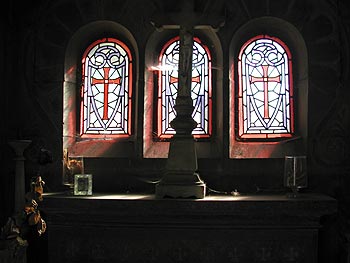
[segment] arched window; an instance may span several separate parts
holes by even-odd
[[[212,132],[212,111],[211,70],[211,59],[209,50],[198,38],[194,38],[192,62],[192,80],[191,95],[193,102],[194,109],[192,115],[193,119],[197,122],[197,126],[191,133],[197,138],[209,138]],[[174,110],[175,100],[177,96],[178,82],[178,74],[179,52],[180,45],[179,37],[175,37],[166,43],[160,53],[159,60],[158,98],[157,101],[158,108],[157,113],[157,135],[160,139],[169,138],[176,132],[170,125],[170,122],[176,117],[176,111]]]
[[[63,97],[63,152],[70,156],[99,157],[107,158],[112,157],[134,157],[137,142],[136,115],[137,96],[136,95],[138,82],[134,80],[138,70],[138,49],[136,41],[130,32],[123,26],[112,21],[95,21],[80,28],[73,34],[68,43],[66,48],[64,68]]]
[[[250,20],[239,28],[233,36],[230,46],[230,79],[229,108],[229,158],[237,159],[244,158],[283,158],[287,155],[305,155],[307,151],[308,125],[308,65],[306,44],[298,29],[288,22],[278,18],[266,16]]]
[[[174,119],[176,112],[174,108],[178,85],[179,33],[178,29],[166,29],[168,30],[156,31],[151,35],[146,45],[145,58],[145,71],[143,131],[143,158],[167,158],[169,149],[170,139],[175,132],[169,123]],[[205,26],[201,28],[194,30],[194,34],[192,70],[192,80],[191,95],[194,109],[192,115],[193,118],[198,124],[192,132],[195,139],[196,148],[198,158],[218,158],[222,152],[223,142],[223,93],[222,72],[223,58],[220,40],[214,30],[209,26]]]
[[[132,59],[131,54],[127,46],[119,40],[112,38],[103,38],[92,43],[85,51],[82,58],[82,74],[83,80],[81,98],[80,135],[84,137],[116,136],[117,137],[130,136],[131,132],[131,122],[132,70]]]
[[[238,133],[237,135],[239,139],[264,139],[287,137],[291,137],[294,131],[293,86],[292,66],[291,55],[289,49],[280,39],[266,35],[260,35],[248,40],[242,47],[238,59],[238,75],[239,79],[238,96]]]

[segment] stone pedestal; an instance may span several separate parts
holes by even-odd
[[[156,197],[159,198],[169,197],[178,198],[204,198],[206,191],[205,183],[200,179],[199,175],[195,172],[197,169],[197,159],[193,137],[189,136],[185,136],[177,135],[175,139],[170,144],[169,154],[166,167],[166,170],[161,181],[156,187]]]
[[[15,214],[23,210],[24,209],[25,201],[25,174],[24,163],[25,159],[23,155],[24,151],[29,145],[31,142],[31,140],[13,140],[8,142],[8,143],[12,148],[15,152],[16,156],[14,160],[16,161],[15,178],[15,197],[14,212]]]

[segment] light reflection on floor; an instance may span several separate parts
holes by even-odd
[[[210,195],[206,196],[202,199],[190,198],[163,198],[157,199],[154,194],[134,194],[130,193],[122,194],[109,194],[98,193],[91,195],[76,195],[64,193],[44,193],[42,197],[68,198],[81,199],[79,198],[85,199],[89,199],[112,200],[172,200],[183,201],[187,200],[196,201],[225,201],[242,200],[246,200],[251,198],[251,196],[244,196],[222,195]]]
[[[96,199],[117,199],[115,200],[122,199],[129,200],[146,199],[152,199],[154,198],[150,195],[134,194],[110,194],[106,195],[102,195],[94,196],[91,198]]]

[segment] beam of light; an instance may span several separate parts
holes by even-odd
[[[147,69],[150,71],[171,71],[176,70],[177,72],[178,68],[179,67],[172,65],[158,65],[154,66],[151,66]]]

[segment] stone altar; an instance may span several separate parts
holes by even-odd
[[[337,201],[329,196],[314,194],[303,194],[298,198],[291,199],[281,195],[207,196],[203,199],[158,199],[151,195],[119,195],[97,194],[90,196],[70,196],[58,193],[47,193],[44,198],[42,209],[47,216],[49,257],[49,263],[62,262],[177,262],[281,262],[318,263],[318,245],[319,231],[322,227],[321,217],[337,213]]]

